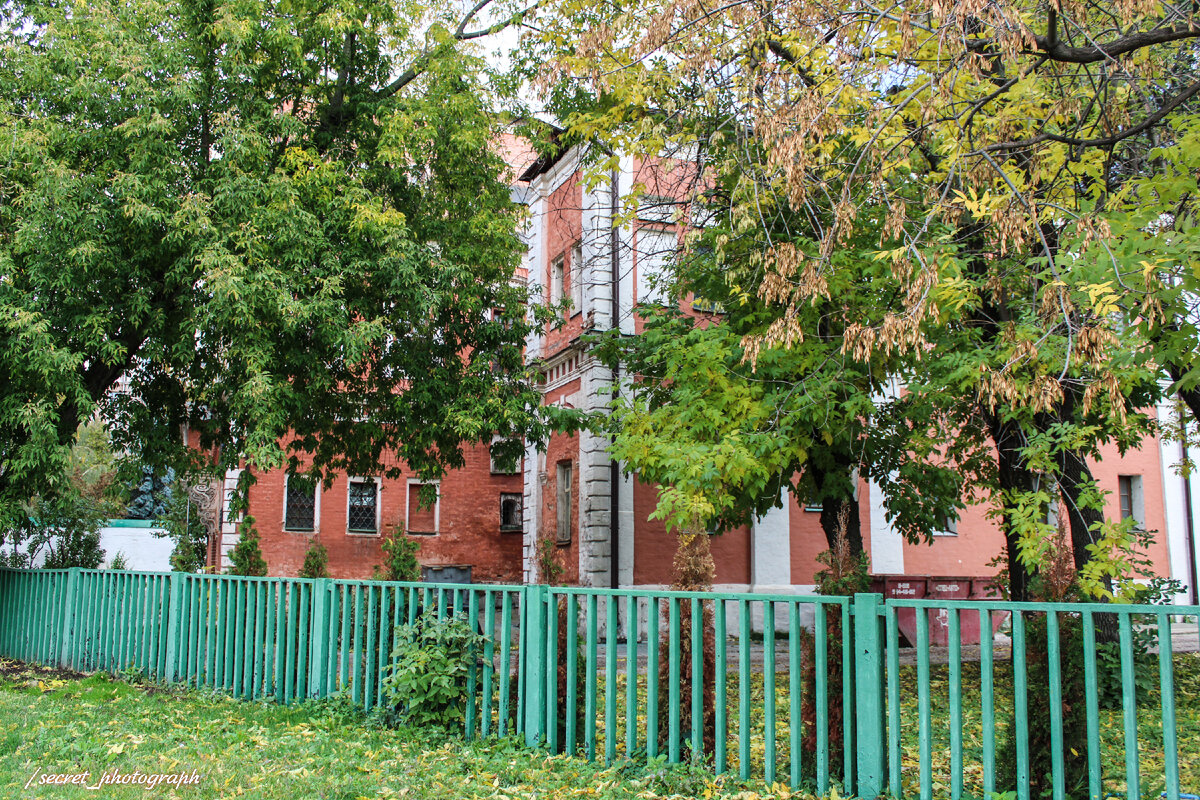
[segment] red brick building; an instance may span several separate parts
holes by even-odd
[[[609,179],[588,189],[582,179],[580,147],[535,162],[523,173],[531,215],[527,268],[531,289],[552,303],[570,301],[562,326],[548,328],[527,343],[527,357],[541,365],[545,403],[594,410],[607,406],[615,376],[588,353],[580,338],[586,331],[617,329],[634,336],[642,330],[638,305],[665,303],[652,278],[678,245],[682,220],[686,220],[685,188],[696,174],[688,162],[621,160]],[[587,433],[554,436],[543,451],[527,449],[524,476],[525,507],[524,578],[531,582],[552,578],[590,586],[663,585],[669,583],[675,541],[660,522],[648,519],[657,504],[657,488],[621,474],[606,453],[607,442]],[[1092,467],[1102,489],[1109,491],[1109,518],[1135,517],[1146,529],[1159,532],[1148,554],[1159,574],[1193,584],[1197,555],[1191,528],[1189,494],[1193,489],[1172,468],[1180,460],[1179,443],[1148,439],[1141,449],[1122,454],[1107,447]],[[726,532],[711,541],[719,584],[722,588],[785,591],[812,587],[817,555],[826,548],[818,508],[802,506],[786,492],[781,505],[743,529]],[[990,562],[1003,550],[1004,538],[986,505],[971,506],[930,544],[910,544],[886,521],[880,488],[863,480],[858,491],[864,541],[873,574],[990,577],[998,571]],[[625,197],[636,184],[645,187],[633,219],[628,219]],[[1172,413],[1168,403],[1156,410],[1161,418]],[[704,314],[684,299],[684,310]]]
[[[468,565],[476,582],[554,581],[591,586],[666,585],[676,542],[660,522],[648,519],[657,504],[657,488],[624,475],[608,456],[606,440],[583,432],[555,435],[540,447],[529,444],[519,474],[496,473],[482,443],[469,452],[467,466],[443,478],[434,508],[420,507],[420,484],[413,478],[375,481],[340,475],[329,488],[289,486],[282,472],[260,475],[249,499],[271,575],[295,575],[312,543],[325,545],[333,577],[369,577],[380,562],[382,537],[401,528],[422,543],[418,558],[424,566]],[[526,358],[542,372],[544,403],[591,410],[607,407],[615,376],[589,353],[582,338],[586,332],[616,328],[635,336],[642,328],[637,306],[665,302],[652,279],[679,245],[681,195],[694,173],[687,163],[621,158],[610,179],[590,187],[582,179],[579,147],[536,161],[519,140],[509,137],[500,143],[514,170],[513,198],[529,207],[524,270],[536,301],[570,304],[560,325],[549,325],[526,342]],[[1149,554],[1160,574],[1191,583],[1197,553],[1190,535],[1189,485],[1172,470],[1180,455],[1178,443],[1148,439],[1143,448],[1121,455],[1112,447],[1092,466],[1102,488],[1108,491],[1111,517],[1135,516],[1147,529],[1160,532]],[[712,541],[718,583],[722,588],[785,591],[811,588],[817,555],[826,547],[817,509],[801,506],[788,494],[781,505],[743,529],[726,532]],[[858,490],[864,544],[875,574],[989,577],[997,571],[989,562],[1003,549],[1003,537],[987,506],[971,506],[930,544],[910,545],[886,520],[879,488],[863,480]],[[612,223],[635,183],[653,188],[641,197],[636,219]],[[234,524],[226,521],[212,559],[223,566],[237,537]]]

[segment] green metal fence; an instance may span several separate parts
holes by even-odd
[[[342,694],[370,709],[380,703],[397,627],[426,611],[463,617],[487,639],[468,676],[465,734],[469,737],[519,733],[528,744],[610,762],[622,758],[702,760],[717,772],[847,794],[962,798],[1015,789],[1021,800],[1043,793],[1053,798],[1158,795],[1178,800],[1181,780],[1171,630],[1198,630],[1200,607],[885,600],[875,593],[843,597],[316,580],[67,569],[0,572],[0,655],[87,671],[137,670],[152,678],[284,702]],[[1184,741],[1185,754],[1200,747]]]

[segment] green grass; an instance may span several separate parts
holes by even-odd
[[[412,730],[391,730],[375,725],[347,703],[332,701],[287,706],[235,700],[221,694],[123,681],[100,675],[75,678],[0,659],[0,797],[147,797],[144,787],[117,787],[98,792],[76,787],[23,787],[33,773],[92,772],[91,780],[110,770],[142,773],[196,771],[202,776],[199,788],[158,786],[154,791],[160,797],[349,798],[536,798],[787,797],[785,788],[763,786],[763,686],[761,673],[752,676],[752,773],[759,779],[743,785],[731,777],[715,778],[701,770],[647,764],[642,752],[636,764],[592,765],[579,758],[531,752],[512,739],[466,743],[459,737]],[[1182,790],[1195,793],[1200,783],[1200,655],[1175,656],[1176,707]],[[1157,693],[1149,694],[1138,711],[1142,797],[1155,798],[1163,788],[1163,758]],[[932,769],[936,797],[949,794],[948,680],[945,666],[931,668]],[[966,790],[977,796],[983,774],[979,763],[982,741],[976,664],[964,664],[964,745]],[[902,758],[905,794],[915,797],[918,767],[916,667],[901,667]],[[1106,792],[1124,792],[1124,752],[1120,710],[1101,712],[1101,742]],[[777,679],[778,780],[786,780],[789,722],[786,674]],[[729,763],[737,771],[737,680],[729,675]],[[997,739],[1011,717],[1003,698],[1010,697],[1007,670],[997,664]],[[618,755],[624,756],[624,674],[618,678]],[[597,754],[604,756],[604,684],[598,686]],[[645,683],[640,689],[640,726],[644,725]]]
[[[603,767],[573,757],[531,752],[512,739],[467,743],[459,737],[409,730],[393,730],[373,725],[348,704],[331,701],[284,706],[236,700],[217,694],[127,682],[102,675],[70,677],[0,659],[0,797],[111,798],[179,797],[216,798],[400,798],[455,800],[462,798],[654,798],[667,797],[764,798],[729,779],[716,779],[700,771],[646,764]],[[99,792],[76,786],[24,786],[34,773],[90,773],[90,782],[114,768],[125,774],[199,772],[199,787],[110,786]]]

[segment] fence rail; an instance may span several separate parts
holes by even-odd
[[[845,597],[293,579],[91,570],[4,570],[0,570],[0,655],[86,671],[138,671],[154,679],[283,702],[342,694],[369,709],[381,704],[398,628],[426,612],[461,617],[485,637],[483,651],[468,672],[464,732],[469,737],[519,733],[528,744],[611,762],[619,758],[701,759],[718,772],[847,794],[961,798],[1015,789],[1019,799],[1155,795],[1179,800],[1184,777],[1200,783],[1200,766],[1181,774],[1176,716],[1179,701],[1200,716],[1196,694],[1179,695],[1174,682],[1176,658],[1171,632],[1200,630],[1200,607],[882,599],[877,593]]]

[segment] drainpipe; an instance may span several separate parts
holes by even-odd
[[[1189,475],[1185,474],[1181,476],[1183,483],[1183,493],[1185,509],[1185,526],[1190,604],[1196,605],[1200,604],[1200,589],[1197,585],[1197,556],[1193,515],[1193,505]],[[1181,401],[1179,410],[1181,423],[1181,451],[1183,463],[1187,463],[1189,456],[1187,441],[1187,425],[1185,411]]]
[[[611,170],[610,207],[611,291],[611,328],[619,333],[619,291],[620,259],[619,250],[620,238],[616,220],[619,214],[619,169],[615,164]],[[619,589],[620,542],[619,511],[620,467],[616,458],[610,461],[610,588]],[[615,401],[619,394],[619,362],[613,367],[612,386],[612,397]]]

